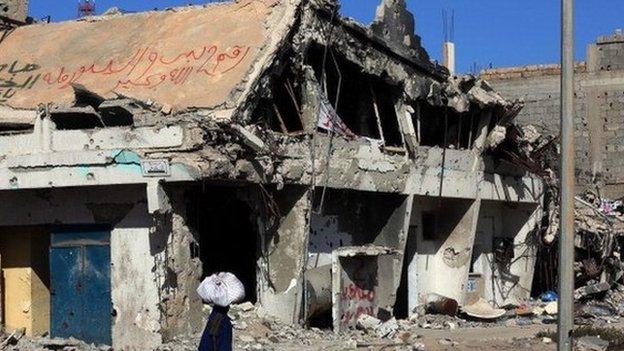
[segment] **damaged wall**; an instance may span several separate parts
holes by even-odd
[[[373,244],[398,249],[402,249],[405,236],[404,228],[406,213],[405,202],[407,198],[403,195],[328,189],[322,209],[322,213],[312,212],[308,266],[312,268],[331,263],[331,255],[332,251],[344,246],[360,246]],[[317,194],[318,201],[315,208],[319,210],[321,188],[319,188]]]
[[[161,313],[159,307],[159,289],[157,278],[160,269],[156,264],[156,259],[151,248],[157,238],[150,235],[151,220],[147,212],[144,187],[96,188],[87,189],[59,189],[36,191],[0,192],[0,226],[47,226],[58,223],[82,225],[92,223],[113,225],[111,233],[111,283],[113,308],[116,316],[112,317],[113,346],[122,349],[134,349],[153,348],[161,343],[160,327]]]
[[[433,293],[454,299],[461,305],[464,301],[464,292],[469,273],[470,263],[481,200],[466,200],[442,198],[433,198],[415,197],[411,213],[410,232],[404,260],[408,265],[408,303],[409,311],[413,311],[416,307],[425,302],[427,295]],[[440,279],[447,276],[449,279]]]
[[[485,285],[483,298],[497,306],[504,306],[508,304],[518,304],[531,297],[531,292],[537,252],[540,239],[536,233],[538,223],[541,219],[542,211],[540,206],[529,204],[514,204],[502,202],[482,201],[476,232],[475,244],[472,252],[471,273],[481,274]]]
[[[579,185],[584,186],[590,184],[593,177],[604,183],[603,194],[608,197],[617,198],[624,196],[624,176],[624,167],[622,163],[624,148],[621,141],[624,136],[624,131],[621,126],[624,118],[624,66],[621,53],[624,48],[624,37],[621,32],[616,31],[614,35],[601,37],[587,48],[587,61],[576,65],[575,106],[576,113],[574,127],[577,142],[575,155]],[[559,65],[541,65],[534,66],[493,69],[482,71],[481,76],[486,79],[507,98],[521,98],[525,100],[525,106],[517,120],[522,124],[534,124],[542,133],[559,134],[559,90]]]
[[[384,320],[391,319],[396,298],[395,292],[397,287],[394,277],[400,276],[401,256],[397,250],[375,246],[368,246],[364,247],[343,247],[333,251],[332,266],[332,313],[334,332],[355,328],[359,317],[363,315],[369,315]]]
[[[10,18],[8,19],[20,22],[25,22],[28,15],[29,4],[29,0],[0,0],[0,16]]]
[[[202,278],[202,267],[200,259],[191,252],[193,245],[198,245],[199,241],[196,233],[192,231],[188,218],[187,203],[187,187],[174,185],[166,188],[167,195],[171,205],[171,212],[156,214],[157,222],[156,233],[160,239],[152,246],[152,250],[162,253],[159,265],[163,267],[164,271],[158,282],[161,293],[160,300],[164,316],[163,325],[163,339],[170,340],[177,335],[187,333],[200,332],[203,326],[204,317],[201,299],[195,291]]]
[[[309,228],[309,218],[312,205],[310,191],[305,187],[287,186],[283,190],[272,192],[272,196],[279,211],[279,217],[275,217],[263,210],[264,215],[258,219],[262,222],[258,227],[263,228],[261,245],[262,255],[258,277],[259,281],[259,300],[266,312],[271,315],[286,323],[293,324],[299,323],[302,311],[303,275],[307,248]]]

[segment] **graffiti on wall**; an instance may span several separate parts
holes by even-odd
[[[153,89],[166,84],[181,86],[193,79],[205,79],[201,83],[208,84],[219,79],[239,66],[249,56],[251,46],[237,45],[226,48],[222,48],[216,45],[206,45],[201,47],[183,51],[168,55],[152,47],[143,47],[135,50],[129,59],[111,59],[102,63],[91,62],[74,67],[64,66],[51,69],[47,69],[36,63],[22,63],[18,60],[6,63],[0,62],[0,103],[6,103],[22,91],[44,87],[55,89],[68,89],[74,84],[82,84],[88,87],[98,81],[96,91],[104,93],[130,91],[134,89]]]
[[[41,76],[39,65],[32,63],[22,63],[18,60],[7,63],[0,62],[0,103],[6,102],[14,96],[20,91],[31,89],[39,80]]]
[[[355,324],[361,315],[375,315],[374,301],[375,297],[375,290],[366,290],[353,283],[351,283],[345,286],[341,294],[343,305],[341,320],[342,325],[346,326]]]
[[[370,263],[375,261],[368,258],[350,258],[350,262],[344,264],[343,281],[343,288],[341,292],[341,317],[340,322],[342,326],[354,326],[361,315],[370,315],[375,316],[376,310],[377,265]]]
[[[61,89],[65,89],[87,78],[98,77],[113,77],[114,82],[109,91],[126,90],[134,88],[142,88],[153,89],[168,82],[173,85],[182,85],[194,76],[214,78],[229,72],[238,66],[248,55],[251,49],[247,46],[237,45],[224,49],[214,45],[207,45],[172,55],[167,55],[151,47],[145,47],[137,49],[129,60],[110,60],[104,64],[88,63],[75,68],[70,68],[64,66],[43,75],[43,81],[47,84]]]

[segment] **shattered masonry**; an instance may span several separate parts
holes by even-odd
[[[32,297],[44,305],[41,311],[4,313],[7,328],[26,326],[30,336],[50,330],[54,337],[69,333],[124,349],[153,347],[203,327],[201,302],[194,290],[204,275],[226,270],[237,274],[247,286],[249,301],[258,303],[263,312],[289,324],[311,324],[328,317],[336,329],[349,328],[365,313],[383,320],[410,315],[433,294],[453,299],[463,306],[473,279],[485,280],[482,297],[497,307],[530,297],[542,214],[545,171],[525,148],[527,133],[513,124],[523,104],[502,98],[486,81],[470,76],[450,76],[446,69],[431,62],[414,31],[414,20],[402,0],[383,1],[370,28],[336,14],[338,4],[330,0],[239,1],[134,14],[114,14],[68,22],[21,26],[6,33],[0,47],[0,254],[18,249],[30,252],[30,260],[14,273],[28,276]],[[77,266],[56,264],[68,248],[88,246],[101,253],[96,260],[88,250],[81,251],[101,279],[80,268],[87,285],[99,284],[111,294],[98,294],[97,301],[112,311],[93,321],[102,333],[88,336],[58,308],[81,297],[81,291],[48,291],[68,282],[63,273]],[[19,295],[8,281],[4,301]],[[2,259],[3,270],[13,264]],[[7,238],[24,237],[18,243]]]
[[[578,181],[575,208],[575,298],[581,308],[577,308],[577,324],[588,316],[610,318],[621,313],[622,304],[621,300],[623,265],[621,260],[624,230],[624,207],[621,200],[624,196],[622,156],[622,120],[624,116],[624,56],[620,54],[624,47],[624,36],[621,30],[616,30],[614,34],[600,37],[588,47],[586,61],[576,63],[575,103],[576,177]],[[557,201],[559,192],[557,178],[558,158],[556,138],[559,133],[559,89],[560,65],[535,65],[533,66],[487,69],[479,75],[488,81],[506,97],[524,100],[525,104],[517,119],[518,124],[524,125],[524,140],[512,154],[519,159],[531,154],[532,161],[526,163],[534,170],[541,170],[545,181],[544,203],[545,217],[534,282],[543,290],[556,289],[556,271],[558,220],[559,210]],[[599,316],[591,310],[602,309],[610,312]],[[550,134],[555,137],[539,137]]]

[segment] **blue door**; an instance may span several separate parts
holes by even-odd
[[[51,308],[51,336],[64,338],[73,337],[91,343],[111,345],[111,313],[110,262],[110,232],[104,231],[72,230],[54,231],[51,238],[50,260]]]

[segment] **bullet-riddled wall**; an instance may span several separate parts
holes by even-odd
[[[408,265],[408,300],[409,312],[424,302],[428,294],[437,294],[457,300],[459,304],[463,304],[465,286],[467,282],[476,227],[481,200],[469,200],[459,199],[415,197],[413,205],[405,261]]]
[[[112,226],[111,237],[111,297],[113,305],[113,316],[100,316],[111,319],[113,347],[120,349],[136,349],[153,348],[161,343],[161,313],[159,309],[160,296],[159,285],[161,281],[163,265],[156,265],[163,250],[158,248],[159,233],[150,234],[151,221],[148,213],[144,187],[121,186],[119,187],[101,187],[33,191],[6,192],[0,193],[0,228],[27,226],[47,227],[52,224],[81,225],[93,223],[108,224]],[[13,232],[13,237],[20,241],[28,239],[28,232]],[[13,304],[22,308],[21,304]]]

